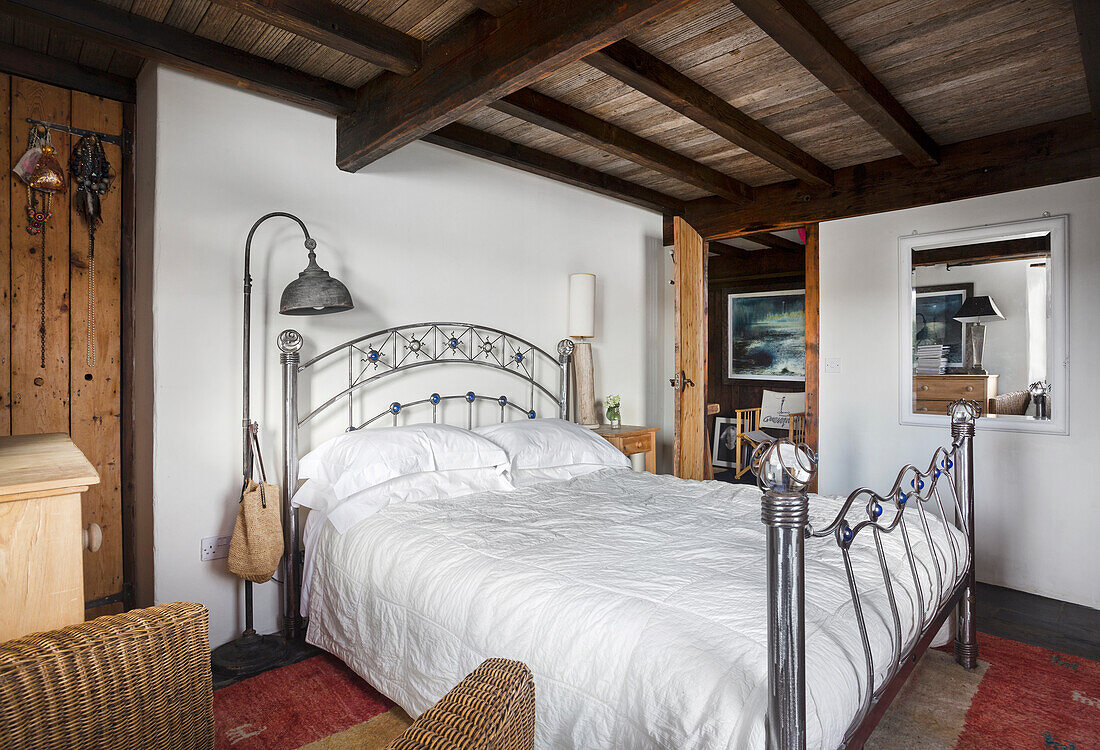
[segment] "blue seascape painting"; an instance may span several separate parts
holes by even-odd
[[[780,380],[805,380],[805,296],[804,291],[788,291],[742,294],[730,294],[728,298],[729,340],[728,374],[730,378]]]

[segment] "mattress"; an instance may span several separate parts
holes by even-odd
[[[767,650],[765,529],[760,520],[760,492],[756,488],[607,469],[573,479],[519,490],[389,506],[341,535],[317,517],[307,524],[309,642],[331,652],[414,717],[428,708],[487,657],[506,657],[527,663],[534,675],[536,690],[536,747],[553,750],[611,748],[764,748]],[[864,682],[864,657],[840,552],[831,537],[806,542],[807,707],[808,748],[836,748],[859,709]],[[851,549],[879,682],[891,665],[892,620],[873,543],[865,533]],[[948,536],[964,551],[963,535],[929,515],[932,549],[914,516],[907,522],[928,612],[934,605],[928,592],[950,588],[952,557]],[[918,598],[899,532],[882,536],[906,641],[919,630]],[[820,525],[833,518],[841,499],[811,496],[811,519]],[[943,572],[938,584],[932,554]]]

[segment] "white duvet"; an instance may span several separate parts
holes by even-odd
[[[392,505],[341,535],[312,518],[307,535],[310,561],[308,641],[334,654],[413,716],[423,712],[487,657],[504,657],[526,662],[536,677],[536,748],[763,748],[766,687],[765,529],[760,521],[760,494],[756,487],[684,480],[620,470],[603,470],[574,479],[519,490]],[[809,748],[836,748],[860,706],[864,659],[839,549],[830,538],[807,541],[806,602]],[[870,534],[861,536],[852,550],[878,671],[889,667],[891,618]],[[916,631],[916,595],[899,534],[883,535],[905,634]],[[908,523],[928,608],[937,577],[913,507]],[[946,591],[953,564],[945,525],[929,516]],[[833,517],[840,500],[813,496],[810,516],[820,524]],[[951,528],[960,552],[962,536]]]

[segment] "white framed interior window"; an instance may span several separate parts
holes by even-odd
[[[980,401],[984,417],[977,422],[978,429],[1063,434],[1069,433],[1068,288],[1068,216],[1060,215],[1027,220],[899,237],[899,422],[904,425],[944,426],[949,421],[944,406],[958,396]]]

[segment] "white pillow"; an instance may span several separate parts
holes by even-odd
[[[515,488],[508,478],[495,467],[460,469],[421,472],[399,476],[355,493],[342,500],[338,500],[332,487],[318,480],[309,480],[300,488],[293,501],[295,505],[307,507],[326,516],[341,535],[364,519],[390,505],[407,502],[429,501],[449,497],[457,497],[487,491],[511,491]]]
[[[767,428],[785,430],[789,428],[790,414],[806,412],[806,398],[805,393],[787,393],[764,390],[762,395],[760,425],[762,429]]]
[[[512,482],[518,487],[558,478],[569,478],[601,468],[631,468],[629,459],[607,441],[587,429],[561,419],[536,419],[501,423],[477,428],[475,432],[488,439],[505,450],[511,462]],[[563,467],[561,472],[546,471]]]
[[[299,476],[329,485],[336,499],[342,501],[357,493],[396,478],[416,473],[465,469],[490,469],[502,475],[509,469],[509,458],[501,448],[483,437],[465,429],[440,424],[419,424],[397,427],[359,430],[342,434],[327,441],[299,461]]]

